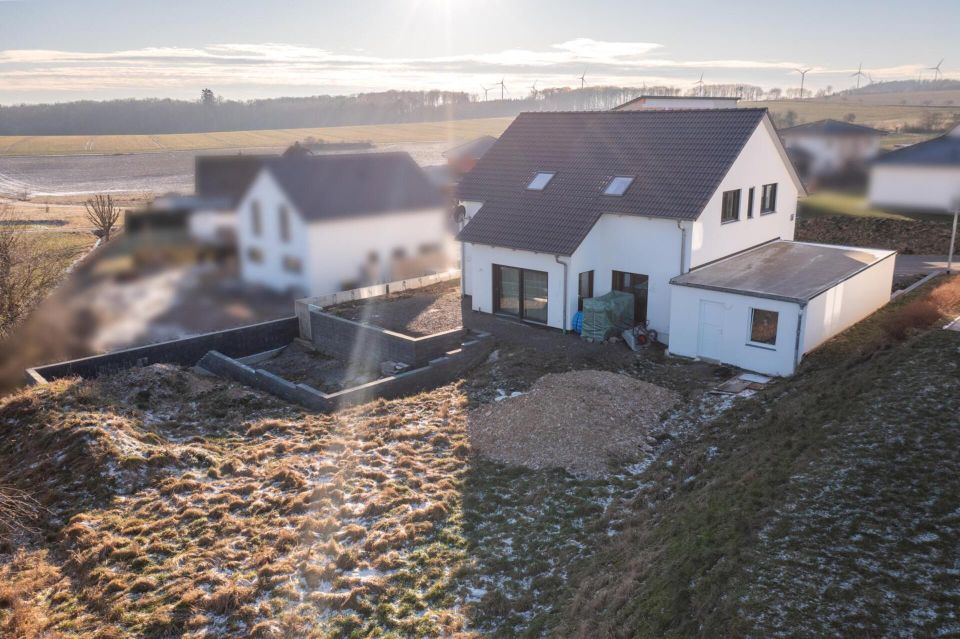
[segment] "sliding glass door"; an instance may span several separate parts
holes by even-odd
[[[547,323],[548,295],[548,274],[544,272],[498,265],[493,266],[494,289],[494,311],[541,323]]]

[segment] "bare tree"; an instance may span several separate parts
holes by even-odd
[[[121,212],[120,208],[115,205],[110,195],[98,195],[94,198],[90,199],[85,202],[86,214],[88,219],[95,227],[99,231],[105,242],[110,240],[110,234],[119,219]]]
[[[63,254],[67,250],[76,251],[72,249],[50,250],[46,244],[39,240],[40,234],[30,232],[11,217],[10,207],[0,206],[0,335],[4,335],[34,307],[49,292],[62,276],[64,260],[73,256]]]

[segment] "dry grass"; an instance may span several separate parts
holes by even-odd
[[[53,136],[0,136],[0,155],[68,155],[136,153],[267,147],[282,147],[311,136],[330,142],[350,142],[369,141],[375,144],[387,144],[449,141],[453,144],[484,135],[499,135],[514,118],[484,118],[436,122],[345,126],[331,127],[180,134],[145,135]]]

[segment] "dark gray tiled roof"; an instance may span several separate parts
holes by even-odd
[[[874,163],[883,164],[926,165],[951,166],[960,166],[960,132],[955,131],[949,134],[889,152],[876,159]]]
[[[885,136],[886,132],[870,127],[832,119],[826,119],[785,128],[779,131],[780,135],[795,133],[801,133],[818,134],[834,136],[849,135],[866,135]]]
[[[877,250],[786,241],[775,241],[689,272],[671,279],[672,284],[768,298],[799,303],[805,303],[868,267],[897,253],[893,251]]]
[[[260,170],[265,164],[279,159],[279,155],[239,155],[201,156],[195,157],[195,192],[197,196],[206,199],[222,199],[229,202],[228,207],[233,208],[237,205]]]
[[[463,241],[570,256],[603,212],[691,220],[696,219],[766,113],[766,109],[704,109],[690,110],[525,113],[520,114],[459,185],[459,198],[484,203],[458,237]],[[602,191],[613,176],[634,176],[634,181],[622,197],[604,196]],[[539,171],[557,172],[544,191],[528,191],[526,186]]]
[[[443,206],[446,200],[412,158],[405,152],[385,153],[336,154],[286,158],[268,163],[267,167],[307,221],[351,216],[421,209]]]

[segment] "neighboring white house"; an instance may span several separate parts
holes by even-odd
[[[670,282],[677,276],[778,240],[793,240],[797,196],[804,191],[765,109],[705,109],[521,114],[461,183],[459,191],[467,222],[459,236],[464,245],[462,288],[476,311],[500,314],[568,330],[582,300],[616,289],[634,294],[636,321],[648,321],[673,351],[674,339],[683,344],[691,327],[672,322],[671,299],[677,286]],[[878,289],[889,299],[891,280]],[[739,358],[727,363],[748,366],[752,361]],[[781,367],[760,372],[784,373]]]
[[[633,99],[614,108],[614,111],[648,110],[655,109],[679,109],[690,108],[694,109],[715,108],[721,109],[736,108],[739,101],[738,97],[685,96],[670,96],[644,95]]]
[[[960,125],[945,135],[920,143],[892,151],[878,158],[871,167],[868,195],[871,206],[890,209],[937,212],[952,211],[960,198]]]
[[[243,280],[281,291],[291,291],[302,296],[312,296],[445,270],[450,252],[451,236],[445,199],[407,153],[367,153],[362,154],[289,157],[264,164],[239,203],[237,223],[241,272]]]
[[[896,252],[890,251],[780,241],[776,241],[673,278],[670,322],[672,331],[669,348],[671,353],[716,362],[732,363],[747,369],[774,375],[791,375],[805,354],[889,302]]]
[[[868,163],[878,155],[880,148],[880,141],[885,132],[869,127],[831,119],[827,119],[782,129],[779,132],[788,153],[801,159],[794,161],[802,178],[820,178],[849,173],[858,173],[862,175],[866,170]]]

